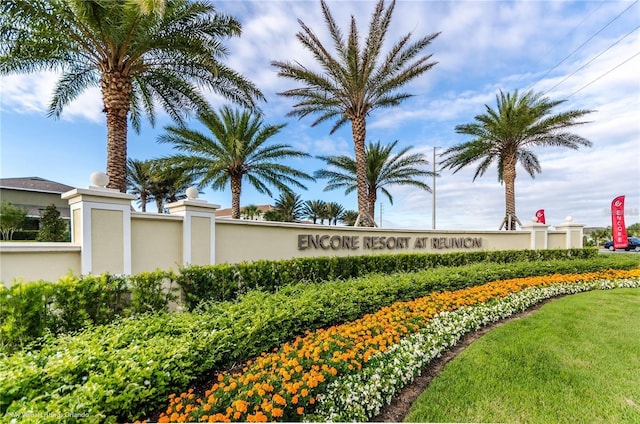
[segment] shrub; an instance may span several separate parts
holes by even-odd
[[[288,260],[261,260],[250,263],[228,264],[205,266],[190,266],[181,268],[175,280],[181,288],[186,308],[192,311],[201,301],[218,301],[233,300],[239,295],[253,289],[257,289],[272,292],[283,286],[301,281],[318,282],[353,278],[372,273],[390,274],[400,272],[414,272],[435,267],[448,267],[465,265],[475,263],[512,263],[524,261],[543,261],[559,259],[584,259],[596,257],[598,253],[596,249],[571,249],[569,250],[529,250],[461,252],[442,254],[418,254],[370,255],[339,257],[322,257],[296,258]]]
[[[55,338],[48,336],[40,351],[25,351],[0,358],[0,412],[15,414],[30,412],[45,420],[64,414],[84,413],[90,415],[82,421],[109,422],[130,421],[157,409],[170,393],[181,390],[206,372],[223,369],[242,362],[310,330],[356,319],[399,300],[410,300],[433,292],[467,287],[499,279],[559,273],[580,273],[612,268],[617,264],[621,269],[636,268],[638,264],[620,254],[620,258],[600,257],[589,260],[542,261],[507,264],[478,264],[452,268],[438,268],[415,273],[369,276],[347,281],[336,281],[319,284],[301,283],[281,288],[272,294],[256,291],[249,292],[234,302],[215,302],[203,305],[194,313],[144,315],[134,319],[124,319],[111,324],[87,329],[75,335],[66,335]]]

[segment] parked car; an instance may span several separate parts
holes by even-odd
[[[628,237],[628,243],[627,247],[623,248],[627,251],[634,250],[640,252],[640,238],[636,237]],[[613,251],[617,250],[614,246],[614,242],[613,241],[609,241],[604,244],[604,248]]]

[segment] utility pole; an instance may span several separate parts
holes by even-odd
[[[436,229],[436,148],[434,145],[433,150],[433,173],[432,194],[432,229]]]
[[[381,202],[380,205],[380,222],[379,227],[382,227],[382,220],[384,205],[385,204]]]

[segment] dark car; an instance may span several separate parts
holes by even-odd
[[[634,250],[640,252],[640,238],[636,237],[628,237],[628,246],[623,249],[627,251]],[[615,251],[614,243],[613,241],[609,241],[604,244],[604,248],[613,251]],[[618,249],[621,250],[622,248]]]

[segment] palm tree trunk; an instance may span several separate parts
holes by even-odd
[[[366,172],[366,152],[365,148],[366,128],[366,122],[364,117],[359,116],[352,119],[352,134],[354,142],[356,169],[357,198],[358,200],[358,212],[360,216],[360,225],[370,227],[374,225],[369,216],[368,193],[368,188]]]
[[[103,98],[104,110],[106,114],[107,128],[107,163],[106,172],[109,179],[108,187],[116,189],[122,192],[126,192],[126,171],[127,149],[127,117],[130,107],[132,87],[130,78],[117,71],[103,73],[101,79],[101,87]]]
[[[375,204],[377,200],[377,193],[374,189],[368,193],[368,208],[371,219],[375,219]]]
[[[140,194],[141,210],[142,212],[146,212],[147,195],[142,190]]]
[[[503,166],[503,178],[505,186],[505,202],[506,208],[505,212],[506,226],[506,230],[516,230],[516,219],[517,221],[515,206],[515,193],[516,163],[515,157],[504,161]]]
[[[231,179],[232,206],[232,219],[240,219],[240,200],[242,177],[232,176]]]

